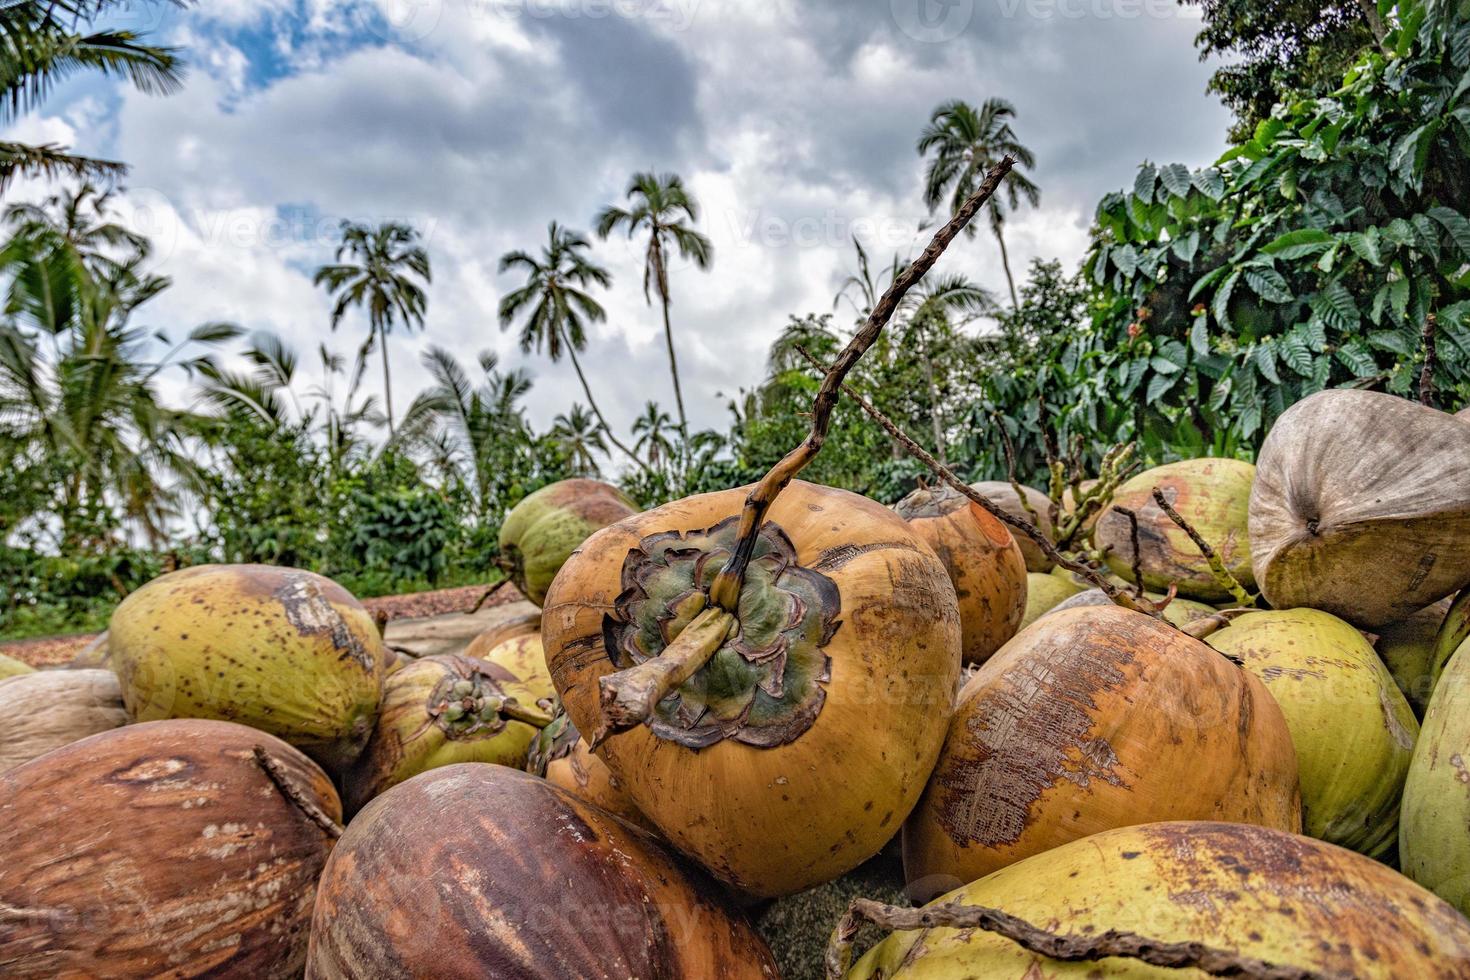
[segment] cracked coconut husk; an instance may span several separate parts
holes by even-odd
[[[763,524],[741,593],[733,627],[708,661],[658,703],[648,722],[655,734],[692,748],[703,748],[725,739],[765,748],[793,741],[811,726],[826,699],[823,685],[830,680],[830,658],[822,651],[839,626],[840,598],[836,583],[820,572],[798,565],[795,547],[780,526]],[[619,670],[633,667],[659,656],[707,606],[707,589],[735,548],[740,520],[732,517],[702,531],[660,533],[646,537],[628,555],[622,571],[623,591],[603,625],[606,647]]]

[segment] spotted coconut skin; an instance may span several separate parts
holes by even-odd
[[[252,754],[258,744],[279,764],[295,787],[332,819],[342,819],[337,795],[324,772],[301,753],[271,736],[234,724],[201,719],[138,724],[93,736],[47,754],[0,777],[0,908],[29,911],[24,915],[0,915],[0,975],[10,978],[83,977],[133,978],[210,976],[269,979],[301,976],[316,881],[334,841],[279,792]]]
[[[1132,509],[1139,524],[1139,564],[1145,588],[1164,593],[1173,585],[1181,596],[1207,602],[1229,601],[1232,593],[1213,577],[1206,559],[1186,533],[1153,501],[1152,490],[1158,486],[1174,509],[1198,531],[1240,583],[1249,590],[1255,587],[1248,527],[1248,508],[1255,472],[1253,464],[1233,459],[1203,458],[1165,464],[1134,476],[1117,488],[1111,505],[1101,513],[1093,530],[1096,548],[1108,548],[1107,563],[1114,573],[1131,582],[1133,558],[1130,522],[1116,508]]]
[[[1399,861],[1404,873],[1458,908],[1463,913],[1470,914],[1470,836],[1465,832],[1470,823],[1470,643],[1465,644],[1450,658],[1429,701],[1404,788],[1399,827]]]
[[[456,978],[643,980],[777,980],[767,947],[738,913],[729,910],[711,884],[686,872],[651,836],[539,778],[499,766],[463,763],[434,770],[403,783],[373,801],[349,826],[322,876],[313,922],[307,977],[316,980],[425,976]]]
[[[514,585],[534,604],[542,605],[549,587],[567,558],[595,531],[637,513],[637,508],[629,498],[615,487],[600,481],[585,479],[570,479],[549,485],[528,495],[507,514],[498,539],[502,556],[509,564],[509,575]]]
[[[1204,644],[1151,617],[1114,606],[1058,610],[1041,618],[981,667],[962,690],[944,748],[921,801],[903,830],[904,864],[911,894],[922,901],[1043,851],[1114,827],[1173,819],[1219,819],[1299,831],[1302,823],[1296,756],[1284,715],[1259,680]]]
[[[381,638],[370,614],[346,590],[329,579],[303,570],[260,565],[206,565],[185,569],[157,578],[125,598],[111,618],[108,646],[130,716],[139,722],[172,718],[208,718],[241,723],[275,735],[296,746],[332,771],[341,771],[357,756],[371,733],[379,705],[386,660]]]
[[[1166,942],[1196,942],[1277,964],[1363,980],[1448,980],[1470,976],[1470,924],[1446,903],[1381,863],[1345,849],[1275,829],[1217,822],[1167,822],[1111,830],[1022,861],[942,897],[942,901],[997,908],[1053,932],[1077,937],[1115,929]],[[1194,969],[1167,969],[1119,958],[1069,964],[1032,953],[1006,938],[982,930],[932,929],[895,933],[864,956],[848,974],[849,980],[944,980],[973,977],[988,980],[1203,980],[1205,973]]]
[[[1025,557],[1006,525],[950,487],[916,490],[893,508],[936,553],[951,578],[959,604],[963,656],[966,663],[981,664],[1017,632],[1026,610],[1028,585]]]

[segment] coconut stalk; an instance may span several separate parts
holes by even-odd
[[[1346,980],[1342,975],[1277,964],[1195,942],[1167,942],[1116,929],[1090,935],[1053,933],[997,908],[950,903],[917,909],[887,905],[868,899],[854,899],[831,936],[824,960],[827,980],[841,980],[850,966],[853,940],[865,922],[894,932],[936,928],[979,929],[1000,935],[1035,953],[1064,962],[1091,962],[1112,957],[1132,959],[1154,966],[1171,969],[1197,969],[1211,976],[1246,978],[1253,980]]]
[[[1256,597],[1252,596],[1229,570],[1213,548],[1199,533],[1167,500],[1161,488],[1153,487],[1152,497],[1161,510],[1182,530],[1186,533],[1208,563],[1212,575],[1220,586],[1228,590],[1233,598],[1241,607],[1252,607],[1256,605]],[[1135,518],[1134,531],[1135,565],[1134,572],[1137,581],[1141,584],[1137,562],[1137,527]]]
[[[1134,591],[1136,596],[1142,597],[1145,593],[1141,565],[1141,551],[1139,537],[1139,526],[1137,516],[1133,510],[1115,505],[1114,510],[1122,515],[1129,521],[1130,527],[1131,559],[1131,568],[1135,587]]]
[[[290,775],[278,761],[271,757],[262,745],[254,745],[253,755],[257,763],[281,795],[334,840],[342,836],[344,828],[310,799],[292,780]]]
[[[1008,155],[987,173],[982,183],[932,239],[920,256],[898,275],[872,309],[864,323],[827,372],[813,401],[811,430],[803,442],[775,464],[748,494],[741,514],[735,551],[709,587],[707,608],[700,613],[699,630],[690,625],[654,660],[602,678],[598,683],[603,725],[593,736],[594,747],[615,731],[627,730],[648,719],[653,707],[712,657],[734,625],[745,574],[754,553],[765,517],[777,497],[822,450],[845,377],[877,340],[909,290],[919,282],[991,197],[1015,164]],[[659,668],[655,662],[666,660],[668,664]]]

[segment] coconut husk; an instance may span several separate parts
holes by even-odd
[[[1255,577],[1267,601],[1277,608],[1308,607],[1330,612],[1360,627],[1374,628],[1402,619],[1470,582],[1470,428],[1444,413],[1395,396],[1360,390],[1332,389],[1301,400],[1280,417],[1261,448],[1251,500],[1249,525]]]
[[[128,719],[117,680],[112,671],[97,669],[39,671],[0,680],[0,772],[5,772],[64,745],[126,724]]]
[[[1055,529],[1051,519],[1052,502],[1046,493],[1029,486],[1022,485],[1022,489],[1034,515],[1023,504],[1011,483],[1004,481],[987,481],[970,485],[1007,514],[1033,524],[1051,541],[1055,541]],[[1028,572],[1049,572],[1055,564],[1030,540],[1022,535],[1016,538],[1024,558]]]

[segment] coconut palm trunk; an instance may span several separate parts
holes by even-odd
[[[1009,261],[1007,248],[1005,243],[1002,229],[998,221],[993,229],[1000,248],[1003,268],[1007,280],[1010,296],[1012,300],[1014,310],[1019,310],[1019,301],[1014,279]]]
[[[662,249],[655,234],[653,241],[654,260],[662,309],[663,323],[679,422],[681,443],[680,452],[680,460],[681,470],[687,469],[689,435],[686,416],[669,313],[670,300],[666,269]]]
[[[608,424],[593,396],[589,385],[576,354],[576,347],[566,340],[563,332],[564,341],[576,374],[592,411],[612,444],[647,472],[653,473],[648,464],[622,442]]]
[[[384,396],[386,420],[389,432],[389,442],[396,436],[391,390],[390,364],[385,332],[378,328],[382,359],[384,386]]]

